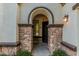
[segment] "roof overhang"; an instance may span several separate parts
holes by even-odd
[[[75,4],[72,8],[74,10],[79,7],[79,3]]]

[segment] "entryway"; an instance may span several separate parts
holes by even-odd
[[[42,7],[37,7],[39,8],[35,8],[34,11],[33,9],[29,15],[28,22],[28,24],[22,24],[18,25],[20,26],[19,30],[19,34],[20,38],[19,36],[21,44],[22,45],[20,45],[22,50],[27,50],[34,53],[33,54],[33,55],[37,55],[40,56],[40,55],[44,56],[47,55],[45,56],[49,55],[49,50],[50,52],[50,54],[55,50],[59,48],[60,48],[61,44],[60,46],[60,43],[62,39],[62,30],[63,24],[54,24],[54,19],[53,18],[55,17],[52,17],[53,15],[49,9]],[[48,29],[47,27],[48,24]]]
[[[48,28],[47,27],[48,23],[48,19],[45,15],[41,14],[39,14],[35,16],[33,20],[33,55],[43,56],[47,55],[45,56],[49,55],[48,44]]]

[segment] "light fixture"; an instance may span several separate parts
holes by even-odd
[[[68,24],[68,15],[65,15],[63,20],[64,22],[64,23]]]

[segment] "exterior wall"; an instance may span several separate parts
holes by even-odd
[[[69,19],[67,20],[69,20],[68,24],[64,24],[63,31],[63,41],[65,41],[73,45],[77,46],[77,25],[76,27],[77,23],[76,25],[77,20],[74,19],[77,19],[76,15],[77,17],[76,12],[77,11],[72,10],[72,6],[76,4],[67,4],[63,7],[57,7],[60,5],[56,4],[37,4],[39,5],[35,4],[22,4],[21,7],[21,18],[20,23],[28,23],[28,16],[30,12],[33,8],[39,7],[40,5],[44,7],[46,7],[51,10],[54,16],[54,24],[62,24],[63,22],[63,16],[64,18],[65,14],[68,14],[69,15]],[[23,21],[27,20],[26,21],[26,22]],[[51,20],[49,20],[50,22],[51,22]],[[49,23],[49,25],[50,24],[52,23]],[[28,6],[29,6],[29,7],[28,8]],[[52,6],[52,7],[51,8],[51,6]],[[55,7],[56,7],[56,8],[55,9]],[[26,13],[28,14],[25,14]]]
[[[0,7],[0,10],[1,10],[2,7],[2,12],[0,11],[1,13],[0,13],[0,16],[2,14],[2,19],[0,18],[0,23],[1,25],[0,25],[0,32],[1,34],[0,34],[0,42],[16,42],[16,12],[17,12],[16,10],[18,9],[16,9],[16,4],[11,4],[11,3],[10,4],[5,3],[5,4],[2,4],[2,6]],[[0,4],[1,5],[1,4]],[[1,17],[1,16],[0,17]]]
[[[77,9],[77,32],[78,30],[77,35],[78,39],[77,40],[78,45],[76,46],[78,47],[77,50],[77,54],[79,57],[79,9]]]
[[[10,55],[8,56],[12,55],[16,55],[16,53],[19,49],[19,46],[15,47],[11,47],[3,46],[4,47],[0,47],[0,54],[3,55]]]
[[[38,3],[31,4],[33,3],[27,3],[25,4],[21,4],[21,15],[20,24],[23,23],[24,24],[28,24],[28,17],[30,13],[34,8],[38,7],[42,6],[40,7],[45,7],[49,9],[50,9],[54,16],[54,23],[61,23],[58,21],[62,19],[62,8],[60,4],[54,4],[56,3],[51,4],[53,3],[48,4],[44,3],[46,4],[40,3],[36,4]],[[49,20],[50,23],[49,24],[53,23],[52,22],[52,20]]]
[[[0,33],[2,33],[2,29],[3,23],[3,5],[4,4],[0,3]],[[0,34],[0,41],[3,37],[2,34]]]
[[[17,13],[17,7],[16,7],[17,6],[16,3],[15,4],[14,3],[12,4],[12,3],[10,3],[8,4],[8,3],[4,3],[2,4],[0,3],[0,32],[1,34],[0,34],[0,54],[6,54],[6,55],[15,55],[18,49],[18,46],[17,47],[13,45],[16,45],[16,16],[17,14],[16,13]],[[10,44],[10,46],[8,46]],[[7,45],[8,44],[8,45]]]
[[[73,19],[76,19],[75,11],[72,10],[72,6],[75,4],[66,4],[63,8],[59,6],[61,5],[57,4],[22,4],[21,9],[21,18],[20,23],[26,23],[24,24],[28,23],[28,16],[31,10],[36,7],[40,6],[44,6],[50,9],[52,12],[54,16],[54,21],[55,19],[54,23],[61,23],[59,22],[62,18],[62,9],[63,11],[63,17],[65,14],[69,14],[69,24],[65,24],[64,28],[63,39],[63,40],[73,44],[74,45],[78,46],[77,45],[77,40],[75,39],[77,39],[76,35],[77,37],[76,33],[77,35],[76,29],[77,31],[76,24],[76,20]],[[13,41],[11,42],[16,41],[16,37],[15,32],[16,34],[15,30],[16,32],[16,4],[0,4],[0,9],[1,7],[0,12],[1,12],[0,15],[1,15],[0,18],[1,19],[3,20],[0,20],[0,25],[1,23],[0,28],[0,33],[2,33],[0,36],[1,40],[0,38],[1,43],[3,41],[4,42],[5,40],[5,42],[9,41]],[[71,35],[71,37],[68,36]],[[69,33],[68,35],[66,34]],[[10,34],[10,38],[9,36]]]
[[[32,9],[40,6],[47,7],[49,9],[50,9],[54,16],[54,24],[60,24],[64,21],[62,20],[65,14],[68,14],[69,15],[69,19],[67,20],[69,20],[68,24],[65,24],[63,28],[63,41],[65,41],[72,44],[73,45],[77,46],[78,41],[77,43],[78,37],[78,27],[77,29],[78,23],[77,24],[78,20],[77,22],[78,18],[77,20],[77,14],[75,10],[72,10],[72,6],[75,4],[67,4],[63,7],[62,8],[60,4],[54,4],[56,3],[52,4],[41,4],[43,3],[37,4],[30,4],[26,3],[28,4],[21,4],[20,8],[21,6],[21,12],[20,10],[21,14],[19,18],[17,19],[21,19],[19,21],[20,24],[28,24],[28,18],[29,14],[32,10]],[[0,4],[0,34],[1,32],[0,37],[0,42],[16,42],[16,25],[17,27],[16,23],[17,9],[17,4],[9,4],[5,3],[7,4]],[[51,24],[52,20],[48,20],[51,22],[48,24]],[[1,47],[0,49],[1,51]]]
[[[61,5],[57,4],[53,3],[55,4],[40,4],[42,3],[38,4],[30,4],[26,3],[28,4],[22,4],[21,7],[21,16],[20,23],[24,23],[24,24],[28,23],[28,18],[29,14],[33,8],[40,7],[38,6],[48,7],[46,8],[50,9],[54,16],[54,24],[62,24],[63,22],[63,18],[65,14],[68,14],[69,16],[69,22],[67,25],[66,23],[63,29],[64,33],[63,31],[63,40],[67,42],[72,44],[73,45],[77,46],[77,34],[76,30],[77,30],[76,24],[76,20],[73,19],[76,19],[76,12],[72,10],[72,6],[76,4],[67,4],[63,6],[65,7],[61,7]],[[49,20],[50,22],[51,22],[51,20]],[[52,23],[49,23],[49,25],[50,24]],[[69,38],[69,36],[70,36],[70,37]]]
[[[66,3],[68,4],[64,5],[63,10],[63,16],[64,18],[65,14],[69,15],[68,22],[68,24],[64,24],[63,31],[63,41],[67,42],[73,45],[77,46],[77,18],[76,11],[74,10],[72,10],[73,5],[76,5],[72,3],[73,4],[69,3],[71,4]]]

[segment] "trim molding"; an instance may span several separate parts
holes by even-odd
[[[74,11],[79,5],[79,3],[76,3],[72,8]]]
[[[52,17],[52,24],[54,24],[54,16],[50,9],[46,8],[48,7],[38,6],[40,7],[36,7],[33,9],[32,10],[29,14],[28,19],[28,23],[29,25],[29,21],[31,13],[35,10],[39,8],[43,8],[47,10],[48,10]]]
[[[63,24],[50,24],[49,23],[48,28],[53,27],[63,27]]]
[[[74,51],[78,51],[77,50],[76,46],[73,45],[63,41],[62,40],[61,44],[66,47]]]
[[[25,27],[34,26],[31,24],[18,24],[18,26]]]
[[[20,44],[19,40],[18,42],[0,42],[0,47],[15,47],[20,45]]]

